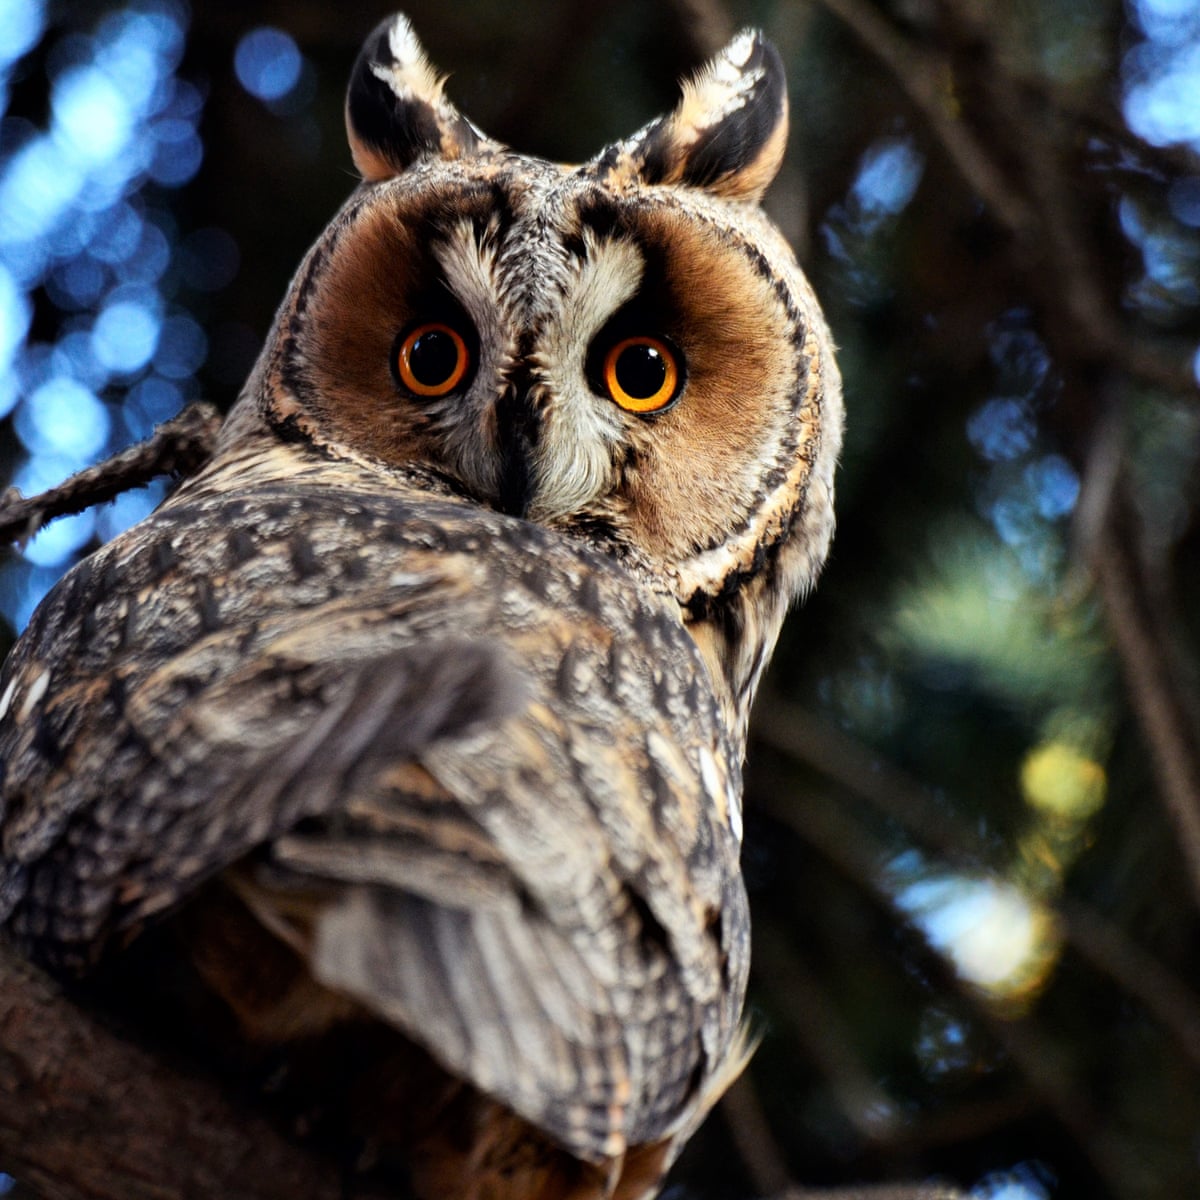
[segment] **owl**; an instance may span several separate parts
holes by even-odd
[[[211,458],[150,517],[73,568],[40,606],[0,674],[0,914],[7,936],[56,973],[122,978],[162,995],[232,1060],[285,1062],[288,1084],[419,1198],[646,1198],[746,1057],[740,1028],[749,954],[747,902],[740,870],[740,774],[750,705],[789,604],[814,582],[828,549],[843,407],[830,337],[811,288],[758,202],[780,165],[788,120],[780,57],[756,31],[742,32],[684,88],[678,108],[579,166],[555,165],[492,141],[451,105],[404,16],[393,16],[368,37],[349,82],[345,123],[361,182],[303,261]]]

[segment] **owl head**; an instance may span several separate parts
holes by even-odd
[[[373,471],[540,524],[614,557],[677,609],[709,662],[731,729],[744,731],[747,708],[788,604],[814,581],[832,536],[833,471],[841,439],[842,403],[831,341],[819,307],[788,246],[758,206],[781,161],[788,127],[785,82],[777,51],[755,31],[742,32],[688,83],[675,110],[576,167],[519,154],[489,138],[452,106],[405,18],[397,15],[369,35],[354,69],[345,106],[349,143],[362,182],[302,264],[240,406],[274,437],[366,465]]]

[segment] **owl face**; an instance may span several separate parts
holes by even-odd
[[[789,599],[811,583],[825,555],[832,528],[832,475],[842,430],[839,382],[824,321],[791,252],[757,205],[778,166],[786,134],[786,94],[778,55],[754,33],[743,33],[690,84],[677,110],[579,167],[565,167],[515,153],[488,139],[449,105],[405,18],[395,16],[367,39],[349,88],[346,126],[363,182],[301,267],[247,396],[277,431],[427,479],[478,504],[554,528],[613,554],[678,605],[717,673],[729,679],[732,723],[739,725]]]

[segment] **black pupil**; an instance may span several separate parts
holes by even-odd
[[[425,387],[435,387],[444,383],[452,377],[458,366],[459,352],[455,339],[446,331],[434,329],[420,334],[413,343],[409,355],[409,367],[414,378]]]
[[[667,375],[667,365],[663,354],[653,346],[642,344],[635,344],[621,351],[616,362],[615,372],[617,381],[624,393],[634,399],[648,399],[656,395],[664,385]]]

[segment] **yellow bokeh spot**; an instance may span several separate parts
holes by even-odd
[[[1106,775],[1102,766],[1064,741],[1047,741],[1033,749],[1027,756],[1021,768],[1021,787],[1027,803],[1042,814],[1062,820],[1081,822],[1093,816],[1103,805],[1106,791]]]

